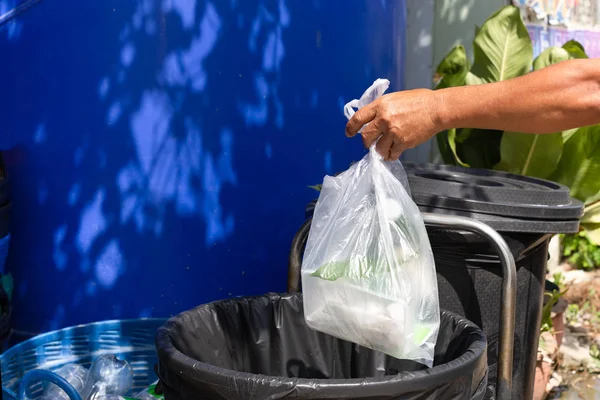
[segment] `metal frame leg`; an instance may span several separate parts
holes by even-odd
[[[430,226],[467,231],[478,234],[486,239],[498,253],[503,272],[500,324],[499,328],[500,332],[498,362],[498,377],[496,391],[496,400],[507,400],[511,398],[512,390],[512,379],[516,299],[516,265],[514,257],[507,244],[500,234],[485,223],[469,218],[436,214],[422,213],[423,219],[426,225]],[[308,236],[312,219],[308,219],[299,230],[293,240],[289,259],[288,278],[288,292],[298,292],[300,288],[301,267],[302,255]]]
[[[468,231],[481,235],[494,247],[498,254],[502,268],[503,277],[502,284],[501,312],[499,329],[500,333],[498,361],[498,378],[496,390],[496,400],[511,399],[515,320],[516,294],[516,262],[509,247],[500,234],[485,223],[469,218],[453,216],[423,213],[423,219],[426,225]]]

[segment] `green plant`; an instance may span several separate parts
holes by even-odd
[[[565,279],[564,275],[560,272],[556,272],[553,276],[554,283],[559,287],[559,290],[554,290],[551,292],[546,292],[544,296],[548,296],[548,299],[542,310],[542,320],[541,331],[544,332],[553,330],[552,313],[552,309],[562,296],[563,297],[565,293],[566,295],[567,289],[564,281]]]
[[[567,322],[567,324],[572,324],[577,321],[580,313],[580,308],[578,304],[569,304],[565,313],[565,318]]]
[[[597,360],[600,359],[600,350],[596,344],[591,344],[589,352],[590,356]]]
[[[553,292],[547,292],[545,296],[549,296],[548,300],[544,305],[542,311],[542,320],[541,331],[544,332],[553,330],[552,313],[552,309],[558,301],[567,291],[554,290]]]
[[[562,292],[566,290],[566,285],[565,278],[564,274],[560,271],[559,272],[555,272],[553,275],[553,282],[558,286],[560,291]]]
[[[465,128],[447,130],[437,136],[439,150],[445,163],[467,167],[494,169],[552,180],[564,184],[570,188],[572,196],[586,202],[585,214],[582,220],[582,226],[588,233],[589,239],[600,245],[600,125],[543,135],[539,135]],[[437,75],[439,82],[436,89],[493,82],[514,78],[565,60],[588,57],[582,45],[572,40],[561,47],[552,47],[544,51],[534,60],[531,40],[521,17],[519,9],[513,6],[507,6],[494,13],[480,28],[476,28],[473,44],[474,59],[471,65],[463,46],[456,46],[438,66]]]
[[[562,255],[570,264],[579,269],[590,270],[597,268],[600,264],[600,247],[591,241],[590,240],[588,234],[584,231],[574,235],[562,235]]]

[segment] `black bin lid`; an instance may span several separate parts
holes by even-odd
[[[573,233],[579,230],[579,219],[583,213],[583,202],[572,198],[567,187],[550,181],[497,171],[457,167],[435,164],[403,163],[408,176],[413,199],[423,212],[441,213],[471,217],[486,223],[496,230],[504,232],[553,233]]]

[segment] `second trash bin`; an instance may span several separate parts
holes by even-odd
[[[553,234],[577,232],[583,208],[582,202],[571,198],[567,187],[549,181],[497,171],[463,168],[444,165],[406,163],[406,167],[413,198],[422,212],[469,217],[483,222],[502,234],[515,257],[517,269],[517,296],[516,301],[512,400],[528,400],[532,397],[541,318],[549,240]],[[482,328],[487,337],[490,384],[496,383],[499,328],[497,323],[500,313],[501,284],[500,267],[497,255],[486,242],[477,236],[457,230],[427,228],[436,263],[441,307],[466,317]]]
[[[481,330],[472,322],[448,312],[443,312],[433,368],[427,369],[414,362],[396,359],[310,329],[304,322],[302,293],[222,300],[201,306],[172,318],[158,331],[156,341],[159,360],[158,372],[166,397],[172,400],[204,399],[210,400],[329,399],[401,399],[405,400],[430,399],[483,399],[487,383],[486,340]]]

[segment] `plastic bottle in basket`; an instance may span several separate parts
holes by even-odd
[[[94,360],[88,374],[83,399],[97,400],[107,395],[123,395],[131,390],[133,386],[133,370],[127,361],[121,360],[112,355],[103,355]]]
[[[54,372],[65,379],[70,384],[71,384],[76,391],[83,395],[83,391],[86,381],[88,370],[84,367],[77,364],[67,364]],[[69,400],[68,395],[61,389],[57,386],[49,383],[45,387],[42,399],[45,400]]]
[[[158,381],[151,385],[147,388],[141,391],[133,397],[128,397],[111,394],[109,394],[99,397],[98,400],[151,400],[164,399],[164,394],[157,394],[155,391],[156,385]]]

